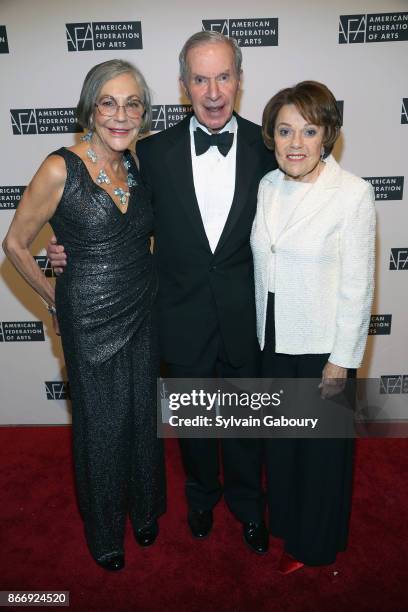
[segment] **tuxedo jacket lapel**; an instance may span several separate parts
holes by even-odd
[[[238,124],[237,139],[235,188],[233,200],[227,220],[222,232],[214,254],[217,254],[226,242],[239,218],[240,215],[244,208],[247,201],[249,191],[254,174],[256,173],[259,162],[257,155],[252,146],[254,141],[248,134],[245,129],[245,125],[240,121],[240,117],[236,116]]]
[[[311,188],[293,212],[285,226],[280,232],[279,236],[275,236],[276,239],[283,235],[291,228],[300,221],[311,216],[326,205],[338,188],[340,179],[340,167],[331,155],[326,161],[326,166],[323,172],[316,182],[312,184]],[[276,226],[279,212],[275,202],[285,176],[282,172],[277,172],[272,182],[274,188],[272,193],[264,199],[264,213],[265,219],[269,218],[269,223],[270,227]]]
[[[339,184],[340,168],[333,158],[329,157],[326,162],[326,166],[322,174],[312,186],[310,190],[295,210],[285,229],[286,230],[306,217],[310,216],[326,205],[338,188]]]
[[[172,131],[172,141],[165,155],[165,163],[169,169],[172,182],[181,203],[199,239],[211,251],[204,227],[195,191],[193,175],[189,126],[190,115],[177,125],[177,130]],[[251,183],[259,165],[258,153],[253,145],[256,141],[255,137],[247,130],[243,121],[236,115],[238,124],[237,139],[235,190],[232,205],[214,254],[218,253],[228,239],[246,204]]]
[[[192,225],[198,237],[211,251],[204,227],[194,187],[189,126],[190,115],[179,124],[179,130],[174,131],[171,144],[165,155],[165,162],[170,171],[170,174],[173,186],[184,209],[186,214],[190,219]]]

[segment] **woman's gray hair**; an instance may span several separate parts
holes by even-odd
[[[84,81],[76,111],[78,123],[83,127],[89,130],[93,129],[93,115],[95,111],[95,103],[97,102],[101,89],[106,82],[122,74],[130,73],[135,79],[142,91],[142,100],[144,107],[144,111],[143,118],[140,129],[140,133],[145,133],[150,130],[152,117],[151,98],[150,92],[146,82],[141,72],[132,64],[126,61],[118,59],[114,59],[95,65],[87,74]]]
[[[201,31],[192,35],[185,43],[179,55],[180,77],[186,87],[189,74],[189,68],[187,60],[187,53],[193,48],[204,44],[213,43],[225,43],[231,48],[234,58],[234,63],[237,77],[240,77],[242,62],[242,52],[236,40],[225,36],[219,32],[215,31]]]

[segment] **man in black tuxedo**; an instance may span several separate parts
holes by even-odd
[[[260,127],[233,113],[240,84],[242,55],[236,42],[216,32],[199,32],[188,39],[180,54],[180,81],[192,104],[193,113],[175,126],[138,142],[137,149],[143,179],[150,185],[155,216],[155,252],[159,275],[159,332],[162,358],[167,366],[167,375],[172,378],[202,378],[220,376],[225,378],[258,377],[259,348],[256,336],[255,302],[252,257],[249,238],[256,207],[258,185],[261,177],[276,166],[274,157],[263,144]],[[261,484],[261,441],[252,439],[223,439],[222,444],[224,497],[232,513],[242,522],[245,541],[255,552],[264,553],[268,547],[268,534],[263,520],[264,506]],[[214,507],[222,495],[219,474],[217,439],[180,439],[186,477],[186,494],[188,506],[188,522],[193,535],[198,538],[207,537],[212,527]],[[60,249],[49,248],[49,255],[54,266],[64,264]],[[152,543],[155,537],[153,533],[145,542]]]
[[[176,378],[229,377],[257,377],[259,352],[256,336],[253,267],[249,238],[256,207],[257,191],[261,176],[277,166],[274,158],[262,143],[260,127],[232,113],[240,85],[242,55],[237,43],[215,32],[200,32],[189,38],[180,54],[180,82],[195,112],[175,126],[138,142],[137,149],[142,175],[151,186],[155,216],[155,251],[159,274],[159,333],[162,358],[167,363],[167,376]],[[255,552],[267,552],[268,536],[263,520],[263,499],[261,487],[261,442],[253,439],[224,439],[222,443],[225,500],[233,514],[242,522],[245,540]],[[212,510],[222,494],[219,478],[217,439],[180,439],[186,475],[186,493],[189,511],[188,520],[193,535],[204,538],[212,527]]]

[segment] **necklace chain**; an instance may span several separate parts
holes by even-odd
[[[122,206],[126,206],[128,202],[128,198],[130,197],[130,192],[124,190],[120,187],[114,187],[113,193],[119,200],[119,204]],[[129,160],[123,159],[123,165],[127,173],[127,184],[129,188],[136,186],[137,182],[134,177],[129,171],[131,165]],[[112,184],[111,180],[103,168],[101,168],[96,178],[96,182],[100,185],[105,184]],[[87,156],[91,161],[92,163],[96,164],[98,160],[98,156],[94,150],[90,146],[87,151]]]

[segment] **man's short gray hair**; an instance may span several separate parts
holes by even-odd
[[[101,89],[106,82],[122,74],[128,73],[133,75],[141,90],[142,94],[142,100],[144,107],[144,112],[142,122],[140,129],[140,133],[145,133],[150,130],[152,115],[150,91],[142,74],[134,65],[129,62],[117,59],[113,59],[96,65],[89,71],[85,78],[77,107],[77,119],[82,128],[93,129],[93,115],[95,111],[95,103],[97,102]]]
[[[193,48],[205,44],[225,43],[231,48],[234,58],[234,64],[237,77],[239,78],[241,72],[242,60],[242,52],[235,39],[227,37],[216,31],[201,31],[192,35],[185,43],[179,55],[180,77],[186,87],[189,74],[189,68],[187,60],[187,53]]]

